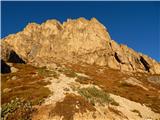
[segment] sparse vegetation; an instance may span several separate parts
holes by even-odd
[[[83,84],[87,84],[92,83],[91,79],[90,79],[86,77],[81,76],[77,76],[77,77],[75,81],[80,83]]]
[[[119,103],[114,100],[112,100],[111,105],[118,106],[119,106]]]
[[[77,75],[73,70],[65,68],[62,68],[57,71],[64,73],[62,74],[64,74],[69,77],[77,77]]]
[[[48,77],[53,77],[58,78],[58,74],[54,71],[52,69],[52,71],[47,69],[46,67],[40,67],[42,68],[37,68],[39,76]]]
[[[89,87],[87,88],[82,88],[78,90],[78,92],[81,96],[85,97],[88,101],[94,105],[97,103],[99,103],[101,105],[110,104],[118,106],[119,104],[111,98],[109,94],[103,91],[98,89],[95,87]]]
[[[118,110],[113,108],[114,107],[108,107],[109,110],[114,113],[118,115],[119,116],[123,116],[123,113],[122,112]]]
[[[103,72],[104,73],[96,72],[97,70],[101,69],[101,67],[94,65],[87,65],[83,66],[75,64],[71,64],[73,65],[69,67],[76,71],[80,73],[84,73],[89,76],[91,76],[92,79],[91,83],[96,85],[98,86],[105,91],[106,91],[109,93],[115,94],[128,99],[142,104],[146,104],[146,106],[151,108],[153,112],[160,113],[160,101],[157,96],[160,94],[156,91],[159,90],[159,85],[157,84],[153,84],[148,82],[147,80],[150,75],[145,73],[134,73],[130,74],[126,72],[123,72],[116,70],[108,68],[104,69]],[[146,91],[143,90],[145,89],[137,89],[137,87],[125,85],[123,86],[120,81],[121,81],[125,78],[129,78],[130,77],[134,77],[141,81],[142,83],[146,88],[148,88],[152,87],[156,89],[152,90],[154,89],[147,91],[148,96],[147,94],[146,96]],[[137,74],[139,74],[138,78],[137,78]],[[150,96],[155,96],[153,97],[148,97]],[[88,83],[90,83],[89,81]]]
[[[122,119],[127,120],[129,118],[126,116],[120,111],[114,107],[109,107],[111,106],[108,107],[109,111],[110,111],[114,113],[119,116],[121,116],[121,118],[124,118]]]
[[[49,89],[43,86],[44,85],[40,85],[37,83],[32,84],[34,85],[28,85],[18,86],[20,87],[16,86],[18,87],[11,90],[13,91],[6,93],[2,93],[2,104],[5,103],[9,102],[13,99],[17,97],[22,98],[26,100],[37,101],[39,99],[41,99],[47,97],[50,93]]]
[[[30,101],[26,101],[23,99],[22,99],[17,98],[13,100],[9,103],[4,104],[2,105],[2,109],[1,114],[2,120],[31,120],[31,116],[34,110],[35,110],[32,106],[32,105]]]
[[[77,73],[81,73],[84,71],[72,70],[66,68],[65,70],[62,70],[62,73],[69,77],[77,77],[76,82],[77,81],[82,84],[94,84],[100,87],[102,89],[99,89],[96,87],[80,88],[80,86],[73,85],[73,89],[77,91],[82,96],[71,95],[67,95],[64,101],[60,102],[59,102],[55,105],[57,106],[54,110],[50,112],[50,115],[57,115],[64,116],[64,120],[72,120],[73,116],[76,112],[82,112],[75,109],[80,107],[80,106],[73,102],[77,99],[81,102],[81,98],[92,108],[94,109],[94,105],[97,103],[101,105],[103,105],[112,104],[108,106],[115,108],[111,105],[119,106],[119,103],[118,103],[111,98],[110,97],[108,93],[110,93],[118,95],[137,102],[140,103],[146,104],[147,106],[151,107],[153,111],[159,113],[160,107],[158,106],[160,101],[157,97],[158,93],[157,92],[157,88],[158,90],[159,86],[153,85],[151,84],[155,89],[148,91],[147,94],[142,89],[138,89],[135,87],[130,86],[126,85],[122,85],[120,81],[121,81],[124,76],[123,74],[116,71],[111,71],[110,69],[105,71],[105,74],[95,72],[96,70],[87,68],[87,70],[83,69],[86,73],[85,74],[92,77],[91,78],[91,79],[86,77],[80,76],[73,71],[77,71]],[[2,106],[5,106],[17,97],[24,99],[25,101],[29,101],[32,105],[38,105],[42,104],[44,100],[50,93],[49,89],[45,87],[49,82],[44,81],[43,79],[50,76],[53,77],[57,76],[51,73],[55,71],[50,71],[45,68],[36,68],[32,66],[26,64],[24,65],[15,65],[13,66],[19,69],[16,73],[2,74],[2,91]],[[144,84],[147,88],[146,77],[143,76],[139,78]],[[139,114],[138,111],[134,110],[131,112],[135,112],[135,115],[142,117],[140,112]],[[12,89],[7,92],[3,92],[3,91],[3,90],[7,88]],[[15,114],[11,114],[9,113],[10,118],[14,117]],[[119,111],[114,111],[115,113],[120,114]],[[84,107],[82,102],[81,104],[83,108]],[[17,79],[12,79],[14,77]],[[69,102],[69,100],[72,101],[72,102]],[[85,109],[88,110],[88,108]]]
[[[138,110],[134,109],[135,110],[130,110],[133,112],[138,114],[138,116],[142,118],[142,116],[140,112]]]
[[[32,101],[32,105],[41,105],[43,103],[45,99],[43,98],[39,98],[37,99]]]

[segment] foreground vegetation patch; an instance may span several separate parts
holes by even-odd
[[[13,64],[14,67],[18,69],[18,71],[14,73],[3,74],[1,75],[2,81],[1,80],[2,85],[1,94],[1,102],[3,107],[2,109],[3,119],[7,118],[7,120],[29,120],[30,118],[26,116],[32,111],[25,111],[29,109],[28,106],[26,109],[24,108],[28,103],[32,106],[36,105],[40,105],[44,100],[44,98],[48,97],[50,93],[50,90],[46,87],[45,86],[50,83],[48,82],[47,82],[43,79],[46,77],[43,73],[42,71],[42,74],[39,74],[39,68],[34,67],[30,65],[24,64]],[[47,75],[50,74],[45,71]],[[21,100],[19,100],[17,102],[17,98]],[[23,106],[21,105],[24,105],[24,107]]]
[[[52,71],[47,69],[46,67],[39,67],[41,68],[37,68],[38,74],[39,76],[46,77],[53,77],[58,78],[59,76],[56,72],[52,70]]]
[[[23,99],[22,99],[17,98],[13,100],[9,103],[4,104],[0,107],[2,108],[1,113],[1,119],[4,120],[31,120],[32,114],[35,109],[33,108],[31,103],[30,101],[26,101]]]
[[[86,88],[82,88],[78,90],[78,92],[81,96],[85,97],[88,101],[94,105],[97,103],[101,104],[99,105],[111,104],[116,106],[120,105],[115,101],[113,101],[115,100],[111,98],[109,94],[104,91],[101,90],[96,88],[97,87],[88,87]]]
[[[66,68],[62,68],[58,70],[60,72],[64,74],[68,77],[73,77],[71,78],[77,77],[77,76],[76,72],[71,69]]]

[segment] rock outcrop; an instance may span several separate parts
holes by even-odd
[[[35,65],[44,65],[52,63],[54,61],[58,61],[60,62],[65,61],[74,63],[89,64],[93,64],[101,66],[107,66],[114,69],[118,69],[123,71],[142,72],[148,72],[154,74],[160,74],[160,64],[154,60],[147,56],[140,53],[135,52],[133,49],[129,48],[125,45],[120,45],[110,38],[109,34],[107,30],[97,19],[93,18],[91,20],[87,20],[83,18],[80,18],[76,20],[68,20],[62,24],[56,20],[49,20],[41,24],[31,23],[26,26],[23,31],[8,36],[2,39],[2,53],[3,53],[1,57],[6,61],[10,61],[11,55],[12,57],[11,61],[15,55],[18,60],[18,62],[23,63],[27,63]]]

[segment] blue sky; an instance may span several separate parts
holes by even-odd
[[[21,1],[23,2],[2,2],[1,11],[1,36],[2,38],[12,33],[15,33],[22,30],[26,25],[30,22],[42,23],[48,19],[57,19],[62,22],[69,18],[73,18],[84,17],[88,19],[95,17],[103,24],[105,25],[109,32],[111,36],[111,38],[119,43],[125,44],[137,51],[141,52],[148,55],[157,60],[160,61],[160,2],[106,2],[95,2],[97,1],[91,2],[57,2],[53,1],[47,2],[27,2]]]

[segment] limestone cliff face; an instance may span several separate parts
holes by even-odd
[[[81,63],[94,64],[102,66],[107,66],[114,69],[118,69],[123,71],[142,72],[148,72],[154,74],[160,74],[160,64],[154,60],[147,56],[140,53],[138,53],[124,45],[120,45],[110,38],[109,34],[107,30],[97,19],[93,18],[91,20],[87,20],[83,18],[78,18],[80,19],[72,20],[70,19],[62,24],[56,20],[49,20],[41,24],[31,23],[26,26],[23,31],[10,35],[3,39],[1,46],[3,55],[0,57],[6,61],[9,59],[11,51],[16,53],[25,63],[29,63],[35,65],[44,65],[49,64],[56,60],[61,61],[65,61],[75,63]]]

